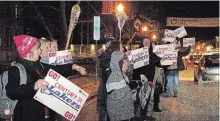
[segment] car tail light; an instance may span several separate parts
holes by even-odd
[[[205,67],[203,65],[201,68],[200,66],[200,69],[203,73],[205,71]]]

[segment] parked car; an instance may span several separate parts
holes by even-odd
[[[196,65],[194,69],[194,78],[196,82],[197,80],[199,84],[207,82],[214,81],[214,82],[219,81],[220,78],[219,73],[220,69],[219,68],[219,53],[213,53],[215,54],[203,55],[202,55],[198,62],[199,63],[195,62],[193,63]]]
[[[189,63],[187,65],[192,68],[196,67],[195,66],[195,63],[198,63],[200,58],[201,58],[202,55],[190,55],[190,56],[187,63]]]

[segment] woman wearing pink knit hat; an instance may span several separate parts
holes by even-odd
[[[33,98],[39,88],[44,90],[48,88],[47,87],[48,83],[47,82],[43,80],[43,77],[38,68],[39,64],[38,60],[41,52],[40,47],[40,43],[37,38],[26,35],[20,35],[18,36],[14,36],[13,38],[19,54],[20,59],[19,57],[16,61],[16,63],[20,63],[25,68],[26,74],[27,79],[26,84],[19,84],[23,77],[20,77],[20,72],[18,67],[14,66],[11,67],[8,71],[8,82],[5,88],[6,90],[6,94],[10,99],[14,100],[18,100],[18,101],[14,110],[13,119],[13,121],[45,121],[45,114],[44,110],[45,106],[37,101],[33,99]]]

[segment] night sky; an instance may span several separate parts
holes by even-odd
[[[219,17],[219,1],[166,1],[131,1],[133,2],[129,2],[132,8],[126,8],[131,10],[137,12],[135,13],[143,14],[141,13],[149,14],[144,11],[144,10],[146,6],[150,4],[157,8],[158,7],[160,7],[162,11],[162,16],[156,19],[165,24],[166,22],[166,17],[189,17],[198,18]],[[211,28],[206,27],[202,28],[202,27],[198,28],[194,27],[186,27],[186,30],[188,34],[189,35],[185,37],[196,37],[196,41],[201,40],[210,40],[215,38],[215,36],[219,35],[219,27]],[[87,19],[92,19],[94,15],[97,15],[91,7],[88,7],[88,5],[85,1],[81,1],[80,5],[82,12],[79,20],[80,22],[80,19],[86,20]],[[37,21],[33,21],[33,19],[28,19],[23,23],[27,25],[28,26],[30,26],[34,27],[36,31],[37,31],[36,36],[47,36],[45,31],[41,25]],[[80,27],[76,26],[75,30],[73,32],[74,38],[73,38],[75,42],[79,44],[80,42]],[[77,2],[67,2],[66,11],[67,19],[67,23],[69,23],[69,16],[71,9],[72,5],[73,5]],[[57,16],[56,12],[52,13],[51,13],[47,10],[41,10],[41,11],[43,15],[50,16],[56,16],[51,19],[52,20],[56,20]],[[96,10],[100,13],[101,6],[101,2],[90,2]],[[90,14],[87,18],[83,17],[83,13],[85,9],[89,9]],[[59,1],[55,1],[57,2],[49,2],[54,4],[51,4],[59,9]],[[27,9],[28,12],[27,15],[34,14],[36,13],[30,10],[32,9]],[[177,28],[178,27],[163,27],[165,28],[173,30]],[[27,1],[27,6],[30,5]],[[92,37],[92,30],[90,33]],[[58,35],[60,33],[58,33],[54,35]],[[39,2],[35,2],[36,4]],[[85,40],[84,43],[86,42]]]
[[[166,12],[165,11],[165,16],[170,17],[181,17],[204,18],[215,17],[219,17],[219,1],[196,1],[190,2],[184,1],[174,2],[171,1],[167,2],[163,2],[164,8]],[[219,35],[219,27],[213,27],[215,28],[207,27],[187,27],[185,28],[188,33],[188,37],[196,37],[196,40],[210,40],[215,38],[215,36]],[[175,29],[174,27],[173,29]]]

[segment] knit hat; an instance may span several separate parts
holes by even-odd
[[[35,45],[38,41],[38,39],[34,37],[27,35],[17,35],[19,36],[14,36],[13,38],[19,54],[21,58],[25,57]]]

